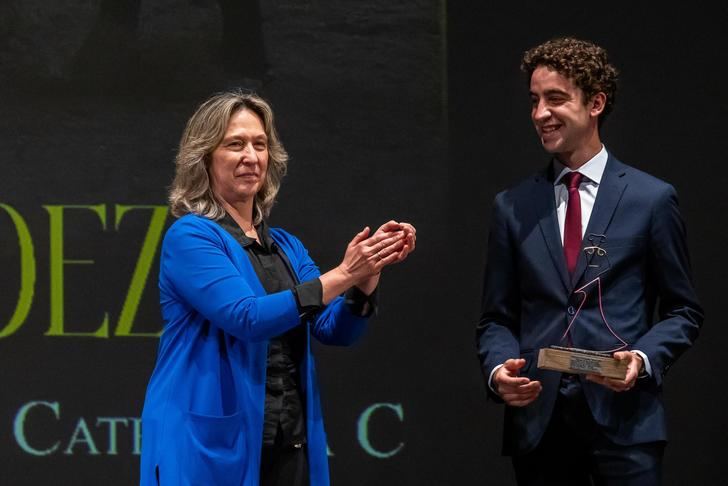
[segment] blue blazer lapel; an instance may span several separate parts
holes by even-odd
[[[556,213],[555,200],[551,162],[547,168],[536,177],[535,199],[533,208],[537,213],[540,228],[552,259],[553,264],[566,291],[570,291],[572,287],[569,278]]]
[[[625,179],[625,166],[610,154],[608,159],[589,222],[582,243],[582,248],[601,242],[599,235],[605,235],[614,215],[616,209],[628,184]],[[571,280],[571,288],[575,288],[582,278],[591,258],[582,251],[577,262],[577,266]],[[590,235],[595,242],[589,240]]]

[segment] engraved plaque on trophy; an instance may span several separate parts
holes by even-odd
[[[539,349],[537,365],[539,368],[576,374],[593,374],[622,380],[626,377],[627,367],[626,361],[620,361],[615,359],[608,353],[580,349],[555,346]]]

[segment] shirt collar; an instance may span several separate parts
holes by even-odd
[[[226,213],[224,217],[216,222],[227,231],[245,248],[258,243],[255,239],[248,237],[240,227],[230,215]],[[270,251],[274,242],[268,231],[267,223],[263,220],[257,225],[255,225],[256,230],[261,241],[260,245],[268,251]]]
[[[608,157],[607,150],[603,144],[601,150],[593,157],[583,165],[576,170],[598,186],[599,185],[605,169]],[[554,158],[553,160],[555,177],[554,181],[554,185],[560,184],[561,180],[568,172],[572,172],[572,170]]]

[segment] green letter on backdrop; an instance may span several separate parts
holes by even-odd
[[[121,220],[127,212],[136,209],[152,209],[152,217],[137,262],[116,329],[115,335],[124,336],[158,337],[161,332],[155,333],[132,333],[131,331],[137,311],[156,252],[161,239],[167,215],[167,206],[155,205],[136,205],[132,206],[116,205],[115,214],[115,229],[118,231]]]
[[[36,274],[34,250],[31,236],[26,223],[20,214],[8,205],[0,204],[0,208],[4,210],[10,215],[17,232],[20,251],[21,269],[20,288],[18,300],[15,310],[8,323],[4,328],[0,329],[0,339],[11,335],[21,327],[27,317],[32,304]]]
[[[106,229],[106,207],[104,203],[97,205],[44,205],[50,216],[50,326],[45,336],[80,336],[108,338],[108,327],[109,320],[108,313],[104,313],[104,318],[100,327],[95,332],[69,332],[64,330],[64,266],[68,264],[93,264],[94,260],[72,260],[64,258],[63,243],[63,217],[65,209],[82,209],[95,211],[102,223],[102,229]]]

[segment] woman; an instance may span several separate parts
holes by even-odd
[[[141,485],[328,485],[326,444],[314,364],[310,349],[310,335],[327,344],[351,345],[362,332],[373,309],[373,296],[383,267],[404,260],[415,247],[415,230],[410,224],[388,221],[372,235],[366,227],[351,240],[340,265],[321,275],[300,241],[280,228],[268,228],[266,221],[286,170],[287,155],[275,131],[271,107],[257,95],[228,91],[206,100],[187,123],[176,159],[176,174],[170,193],[171,212],[179,218],[166,233],[162,249],[159,280],[161,306],[165,323],[156,365],[147,390],[142,419]]]

